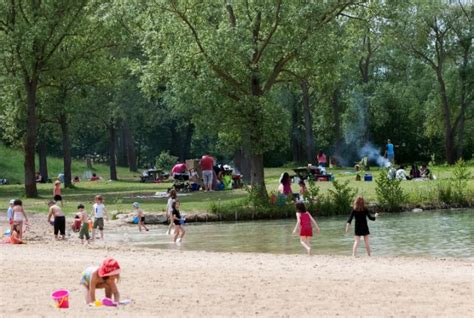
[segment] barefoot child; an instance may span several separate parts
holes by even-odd
[[[120,266],[116,260],[112,258],[106,258],[99,267],[88,267],[82,272],[81,281],[80,283],[85,287],[85,299],[87,304],[93,304],[96,300],[96,295],[95,293],[96,289],[105,289],[105,297],[110,298],[114,297],[114,302],[118,303],[120,300],[120,294],[117,287],[117,283],[120,277],[121,270]]]
[[[150,231],[149,230],[145,225],[144,221],[145,221],[144,213],[143,210],[140,209],[139,204],[138,202],[134,202],[132,205],[134,209],[137,213],[138,223],[139,231],[141,232],[142,230],[142,226],[146,231]]]
[[[77,208],[80,215],[81,227],[79,233],[79,237],[81,240],[81,244],[84,243],[84,235],[86,239],[86,243],[88,243],[90,239],[89,230],[88,215],[83,204],[79,204]]]
[[[18,239],[22,241],[23,229],[23,225],[25,221],[27,225],[28,223],[29,225],[28,219],[24,210],[22,206],[22,201],[18,199],[14,201],[13,206],[13,213],[12,217],[13,221],[13,227],[17,226],[16,227],[18,232]]]
[[[108,221],[108,216],[107,212],[103,203],[103,198],[100,194],[95,197],[95,203],[93,206],[94,224],[93,222],[92,236],[91,240],[95,240],[95,231],[98,227],[99,228],[100,234],[101,239],[105,238],[104,237],[103,231],[104,227],[104,215]]]
[[[61,183],[58,179],[54,184],[53,195],[53,200],[61,203],[61,206],[63,206],[63,203],[61,193]]]
[[[369,241],[369,234],[370,234],[367,222],[367,217],[374,222],[379,213],[376,213],[374,217],[371,215],[365,206],[365,202],[362,196],[356,198],[353,204],[353,209],[347,221],[345,231],[347,233],[353,218],[355,217],[355,231],[354,242],[352,251],[352,255],[355,257],[358,246],[360,242],[360,237],[363,236],[364,237],[365,245],[367,252],[368,256],[371,256],[371,251]]]
[[[47,218],[48,223],[51,223],[51,219],[54,215],[54,236],[57,241],[58,239],[58,233],[60,233],[61,237],[61,239],[65,240],[65,233],[66,223],[65,216],[61,208],[57,205],[55,201],[50,201],[48,204],[49,208],[49,212]]]
[[[168,199],[167,204],[167,215],[169,223],[169,226],[167,231],[167,235],[171,235],[171,231],[174,225],[172,213],[173,210],[172,205],[177,199],[177,194],[176,190],[172,189],[173,190],[170,190]]]
[[[183,226],[179,209],[180,203],[179,205],[179,201],[174,201],[172,204],[172,213],[173,221],[175,228],[175,233],[174,242],[181,242],[182,239],[185,233]]]
[[[9,206],[7,210],[7,220],[10,227],[10,232],[13,232],[13,213],[14,199],[13,199],[9,201]]]
[[[303,202],[297,202],[296,205],[297,214],[296,212],[297,222],[292,234],[294,234],[299,227],[300,231],[300,242],[302,246],[306,249],[308,255],[311,255],[311,237],[313,236],[312,229],[312,223],[316,228],[317,233],[320,233],[320,229],[317,223],[308,211],[306,211],[306,208]]]

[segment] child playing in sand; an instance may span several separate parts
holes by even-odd
[[[145,221],[144,213],[142,209],[141,210],[138,202],[134,202],[132,205],[134,209],[137,214],[138,222],[138,226],[140,233],[142,230],[142,226],[146,231],[150,231],[149,230],[145,225],[144,221]]]
[[[24,222],[29,225],[29,222],[26,214],[22,206],[22,201],[18,199],[16,199],[13,204],[13,215],[12,213],[13,224],[14,228],[16,226],[18,233],[18,237],[21,241],[22,240],[23,232],[23,226]]]
[[[63,203],[61,193],[61,183],[58,179],[54,184],[53,195],[53,200],[61,203],[61,206],[63,206]]]
[[[347,233],[353,218],[355,217],[355,234],[354,239],[355,239],[352,250],[352,255],[355,256],[356,254],[357,248],[360,242],[360,237],[363,236],[364,237],[365,245],[367,252],[368,256],[371,256],[371,253],[369,241],[369,236],[370,232],[367,223],[367,217],[374,222],[379,213],[375,213],[375,217],[371,215],[365,206],[365,202],[362,196],[358,196],[355,200],[353,204],[353,209],[347,221],[345,231]]]
[[[74,217],[74,220],[72,224],[71,225],[71,230],[75,233],[79,232],[81,228],[82,221],[81,220],[81,213],[79,212],[77,212]]]
[[[172,189],[173,190],[170,190],[167,203],[167,210],[166,210],[169,223],[169,226],[167,231],[167,235],[171,235],[171,231],[174,225],[173,218],[172,214],[173,210],[172,206],[173,202],[177,201],[177,194],[176,190]]]
[[[181,242],[183,237],[185,233],[185,231],[183,227],[183,223],[179,209],[180,203],[179,205],[179,201],[174,201],[172,204],[172,213],[173,221],[175,228],[175,233],[174,242]]]
[[[84,242],[84,236],[86,239],[86,243],[88,243],[90,239],[89,231],[88,216],[88,215],[85,209],[84,205],[80,204],[77,207],[79,215],[80,215],[81,227],[79,233],[79,237],[81,241],[82,245]]]
[[[47,218],[48,223],[51,223],[51,219],[54,215],[54,236],[57,241],[59,239],[58,234],[58,232],[61,236],[61,239],[65,240],[65,235],[66,221],[65,216],[61,208],[57,205],[55,201],[50,201],[48,204],[49,208],[49,212]]]
[[[119,281],[121,270],[120,266],[116,260],[112,258],[106,258],[99,267],[88,267],[82,272],[81,281],[80,283],[85,287],[85,299],[87,304],[94,304],[96,297],[95,293],[96,289],[105,289],[105,297],[112,298],[112,294],[115,302],[119,304],[120,298],[120,294],[117,287],[117,282]]]
[[[296,203],[296,207],[297,213],[296,211],[297,222],[293,231],[294,235],[299,227],[300,231],[300,242],[302,246],[306,249],[308,255],[311,255],[311,237],[313,236],[312,229],[312,223],[316,228],[317,233],[320,233],[320,229],[317,223],[311,215],[306,209],[305,204],[301,202]]]
[[[104,215],[108,221],[108,216],[107,212],[103,203],[104,199],[101,195],[96,195],[95,199],[95,203],[93,206],[94,224],[93,222],[92,236],[91,240],[95,240],[95,231],[98,227],[99,228],[100,234],[101,239],[104,239],[103,228],[104,230]]]

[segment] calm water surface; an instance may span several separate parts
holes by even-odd
[[[460,211],[432,211],[416,213],[383,213],[375,222],[369,221],[370,237],[373,255],[384,256],[420,256],[459,257],[464,258],[473,257],[473,246],[474,210],[464,210]],[[172,237],[165,234],[167,228],[163,226],[153,226],[149,232],[139,233],[136,227],[125,228],[106,234],[113,240],[127,242],[137,246],[166,249],[199,250],[219,252],[250,252],[284,254],[301,254],[305,252],[299,243],[298,237],[291,234],[296,220],[274,220],[264,221],[225,223],[191,224],[184,226],[187,232],[183,242],[179,247],[172,242]],[[344,236],[344,228],[346,221],[346,217],[322,217],[317,219],[322,232],[317,237],[313,237],[313,249],[315,254],[350,255],[353,241],[353,224],[348,235]],[[358,254],[365,254],[365,249],[362,242]]]

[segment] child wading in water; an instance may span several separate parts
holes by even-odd
[[[352,255],[355,257],[358,246],[360,242],[360,237],[363,236],[364,237],[365,245],[367,252],[368,256],[371,256],[371,251],[369,241],[369,234],[370,234],[367,222],[367,217],[374,222],[379,213],[375,213],[375,217],[371,215],[365,206],[365,202],[362,196],[356,198],[353,204],[353,209],[347,221],[345,231],[347,233],[353,218],[355,217],[355,231],[354,242],[352,251]]]
[[[79,204],[77,208],[80,215],[81,227],[80,226],[79,236],[80,240],[81,238],[81,243],[84,243],[84,236],[86,239],[86,243],[88,243],[90,239],[89,231],[88,216],[87,211],[86,213],[84,205],[80,204]]]
[[[297,222],[293,231],[294,235],[299,227],[300,231],[300,242],[305,249],[310,256],[311,254],[311,237],[313,236],[312,229],[312,223],[316,228],[317,233],[320,233],[320,229],[317,223],[311,215],[306,209],[305,204],[301,202],[296,203],[296,207],[297,213],[296,211]]]
[[[141,232],[142,230],[142,226],[146,231],[150,231],[149,230],[145,225],[144,221],[145,221],[144,213],[143,210],[141,210],[138,202],[134,202],[132,205],[134,209],[137,213],[138,223],[139,231]]]
[[[173,190],[170,190],[168,199],[167,204],[167,215],[169,223],[169,226],[167,231],[167,235],[171,235],[171,231],[174,225],[172,211],[173,213],[173,208],[172,206],[173,202],[177,201],[177,194],[176,190],[172,189]]]
[[[182,225],[183,225],[180,212],[179,209],[179,201],[174,201],[172,204],[172,212],[173,222],[175,226],[175,233],[174,242],[181,242],[182,239],[185,233],[185,231]]]
[[[55,201],[50,201],[48,204],[49,208],[48,219],[47,218],[48,223],[51,223],[51,217],[55,216],[54,217],[54,235],[56,240],[58,240],[58,233],[61,235],[61,239],[65,240],[65,234],[66,223],[65,216],[63,212],[59,206],[57,205]]]
[[[120,294],[116,285],[120,277],[121,270],[120,266],[116,260],[112,258],[107,258],[102,263],[100,267],[88,267],[82,272],[81,281],[80,283],[86,288],[85,295],[86,304],[92,304],[96,301],[96,297],[95,293],[96,289],[105,289],[105,297],[110,298],[115,298],[113,299],[117,304],[120,300]]]
[[[93,222],[92,236],[91,240],[95,240],[95,231],[98,227],[99,228],[100,234],[101,239],[104,239],[103,228],[104,230],[104,215],[108,221],[108,217],[107,212],[103,203],[103,198],[100,194],[95,197],[95,203],[93,206],[94,224]]]

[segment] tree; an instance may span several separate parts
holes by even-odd
[[[5,71],[16,82],[22,82],[22,95],[26,118],[24,145],[25,158],[24,163],[26,197],[37,197],[37,190],[35,180],[35,150],[37,139],[37,123],[38,93],[45,77],[57,71],[69,68],[74,58],[63,59],[65,53],[72,48],[76,48],[75,52],[79,52],[78,58],[84,52],[89,52],[85,47],[81,47],[82,41],[81,27],[86,26],[92,21],[88,18],[94,14],[100,15],[104,8],[102,1],[92,1],[86,0],[70,1],[64,0],[47,2],[39,0],[33,0],[28,2],[20,1],[1,2],[0,7],[0,41],[2,45],[0,52],[0,60],[5,67]],[[64,46],[65,42],[70,39],[71,46]]]
[[[296,58],[300,49],[317,38],[319,30],[332,21],[339,14],[356,1],[323,2],[304,4],[277,1],[274,5],[247,1],[231,3],[214,0],[205,2],[197,1],[159,1],[145,5],[141,19],[147,19],[142,28],[144,48],[149,61],[144,70],[144,80],[153,83],[153,76],[165,76],[175,78],[167,83],[169,92],[181,90],[185,84],[188,90],[194,86],[194,96],[206,96],[200,99],[202,112],[203,103],[209,103],[209,97],[214,99],[211,116],[217,113],[225,113],[226,133],[234,136],[249,154],[251,170],[251,184],[259,188],[262,196],[266,196],[263,165],[263,153],[275,146],[273,132],[278,131],[278,121],[272,112],[276,110],[272,104],[272,89],[279,80],[283,69]],[[174,43],[171,45],[161,45],[158,50],[154,43]]]
[[[468,97],[466,88],[473,85],[469,84],[468,77],[469,62],[472,58],[471,48],[473,35],[472,30],[472,5],[464,7],[460,2],[452,5],[441,1],[436,1],[428,4],[412,0],[408,5],[402,6],[393,20],[398,42],[402,48],[427,65],[435,74],[438,86],[439,103],[443,117],[445,154],[447,162],[451,165],[455,163],[458,155],[463,152],[456,151],[456,136],[458,136],[458,147],[463,147],[464,125],[466,109],[472,101],[472,94]],[[448,78],[451,71],[457,61],[460,65],[458,76],[454,80],[460,88],[460,94],[456,102],[450,98],[450,84]]]

